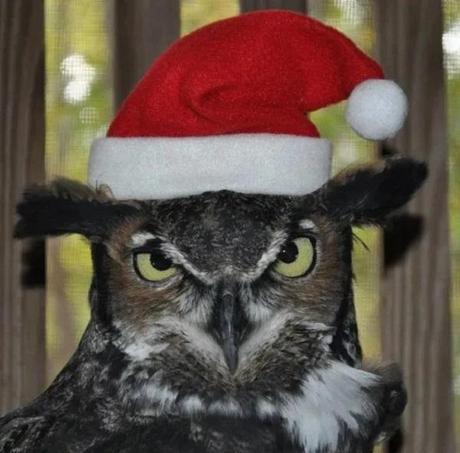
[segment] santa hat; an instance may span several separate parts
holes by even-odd
[[[300,195],[314,191],[330,178],[331,144],[319,135],[315,126],[308,118],[308,113],[348,98],[346,117],[352,128],[361,136],[371,139],[382,139],[393,136],[402,125],[407,111],[407,103],[404,93],[394,82],[384,79],[380,66],[360,50],[343,34],[309,17],[287,11],[263,11],[242,15],[208,25],[179,40],[157,60],[128,97],[110,126],[107,137],[95,141],[92,147],[89,166],[89,183],[95,186],[108,185],[117,199],[157,199],[178,197],[225,189],[248,193]]]

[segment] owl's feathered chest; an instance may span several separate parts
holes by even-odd
[[[338,451],[359,451],[354,443],[363,444],[358,427],[365,432],[373,431],[372,425],[379,418],[373,400],[367,393],[378,385],[378,378],[371,374],[348,366],[334,359],[328,350],[330,333],[317,326],[306,334],[305,330],[298,334],[299,342],[295,341],[296,329],[287,331],[276,336],[276,325],[267,328],[271,336],[267,342],[266,332],[262,331],[248,340],[241,349],[240,365],[234,374],[230,374],[209,338],[192,338],[203,347],[199,352],[187,341],[183,331],[180,341],[169,334],[169,343],[125,345],[125,353],[115,348],[110,354],[110,359],[98,374],[95,386],[98,392],[115,395],[123,411],[128,413],[137,433],[140,429],[145,437],[159,420],[180,420],[181,424],[189,425],[188,437],[197,431],[201,431],[205,444],[208,438],[224,439],[221,447],[202,451],[223,451],[224,445],[241,444],[240,448],[227,451],[257,451],[254,441],[254,433],[277,451],[295,452]],[[141,428],[147,421],[154,424],[149,428]],[[284,335],[288,335],[290,341],[287,349]],[[189,340],[197,332],[188,332]],[[288,445],[284,451],[279,445]],[[366,428],[366,420],[372,420]],[[270,451],[266,445],[262,451]]]
[[[214,436],[227,439],[222,445],[231,445],[241,435],[241,443],[248,442],[252,449],[240,451],[256,451],[250,436],[244,442],[244,434],[250,425],[272,445],[289,444],[289,451],[310,452],[335,451],[359,451],[356,445],[362,445],[367,434],[375,431],[376,423],[380,418],[374,400],[375,395],[371,397],[368,392],[379,392],[377,378],[369,373],[349,367],[339,362],[332,362],[326,367],[311,373],[303,379],[296,391],[279,390],[275,387],[270,391],[259,391],[253,387],[235,387],[232,394],[227,394],[221,389],[210,389],[209,394],[198,391],[194,394],[192,386],[181,392],[170,386],[163,385],[152,376],[152,380],[130,390],[124,389],[124,399],[139,419],[146,417],[158,418],[167,417],[176,417],[194,424],[195,428],[201,430],[204,436]],[[220,424],[214,425],[215,420],[220,420]],[[190,436],[193,430],[191,424]],[[266,448],[262,451],[270,451]]]
[[[367,452],[382,423],[382,391],[378,376],[349,366],[336,360],[325,348],[329,340],[327,334],[317,329],[308,342],[304,331],[296,353],[288,354],[283,348],[282,335],[278,337],[280,342],[266,343],[264,331],[242,348],[241,365],[233,375],[224,372],[213,362],[212,366],[171,336],[168,348],[155,343],[153,351],[146,345],[137,345],[140,349],[129,348],[130,355],[110,341],[102,345],[99,338],[87,339],[86,344],[58,379],[35,413],[47,414],[43,421],[38,422],[46,434],[39,432],[40,444],[48,451],[81,451],[102,453],[116,450],[122,452],[196,452],[205,453],[230,452],[238,453],[267,452],[304,453]],[[201,355],[212,359],[212,350],[204,348]],[[175,344],[182,358],[175,356]]]

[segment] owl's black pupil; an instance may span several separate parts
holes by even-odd
[[[278,259],[286,263],[290,263],[294,262],[297,258],[299,251],[297,245],[292,241],[283,246],[279,255]]]
[[[162,252],[158,251],[155,251],[151,253],[150,257],[150,261],[153,267],[157,269],[158,270],[163,271],[169,269],[172,265],[172,263],[170,259],[165,256]]]

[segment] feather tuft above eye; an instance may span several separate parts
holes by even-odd
[[[19,219],[15,227],[15,238],[21,238],[35,236],[57,235],[77,233],[92,239],[101,238],[106,236],[110,228],[119,221],[125,218],[139,213],[139,208],[132,203],[120,202],[108,198],[106,192],[97,190],[78,182],[63,178],[59,178],[46,185],[39,185],[33,186],[26,190],[22,201],[18,204],[17,209]]]
[[[420,187],[428,175],[426,164],[409,158],[390,158],[367,166],[344,170],[336,176],[317,192],[326,214],[354,225],[381,224],[389,214],[405,205]]]

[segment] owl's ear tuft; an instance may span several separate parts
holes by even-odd
[[[321,205],[325,207],[328,215],[341,219],[355,225],[376,224],[382,223],[390,213],[405,205],[421,185],[427,176],[427,168],[424,163],[408,158],[390,158],[368,166],[350,170],[346,170],[340,173],[320,189]]]
[[[67,179],[61,178],[46,185],[39,185],[33,186],[26,190],[22,200],[17,207],[17,211],[19,218],[15,227],[14,237],[20,238],[49,235],[54,236],[73,233],[81,234],[92,240],[105,239],[114,226],[127,217],[138,214],[139,210],[132,205],[116,201],[109,198],[106,192],[95,190],[81,183]]]

